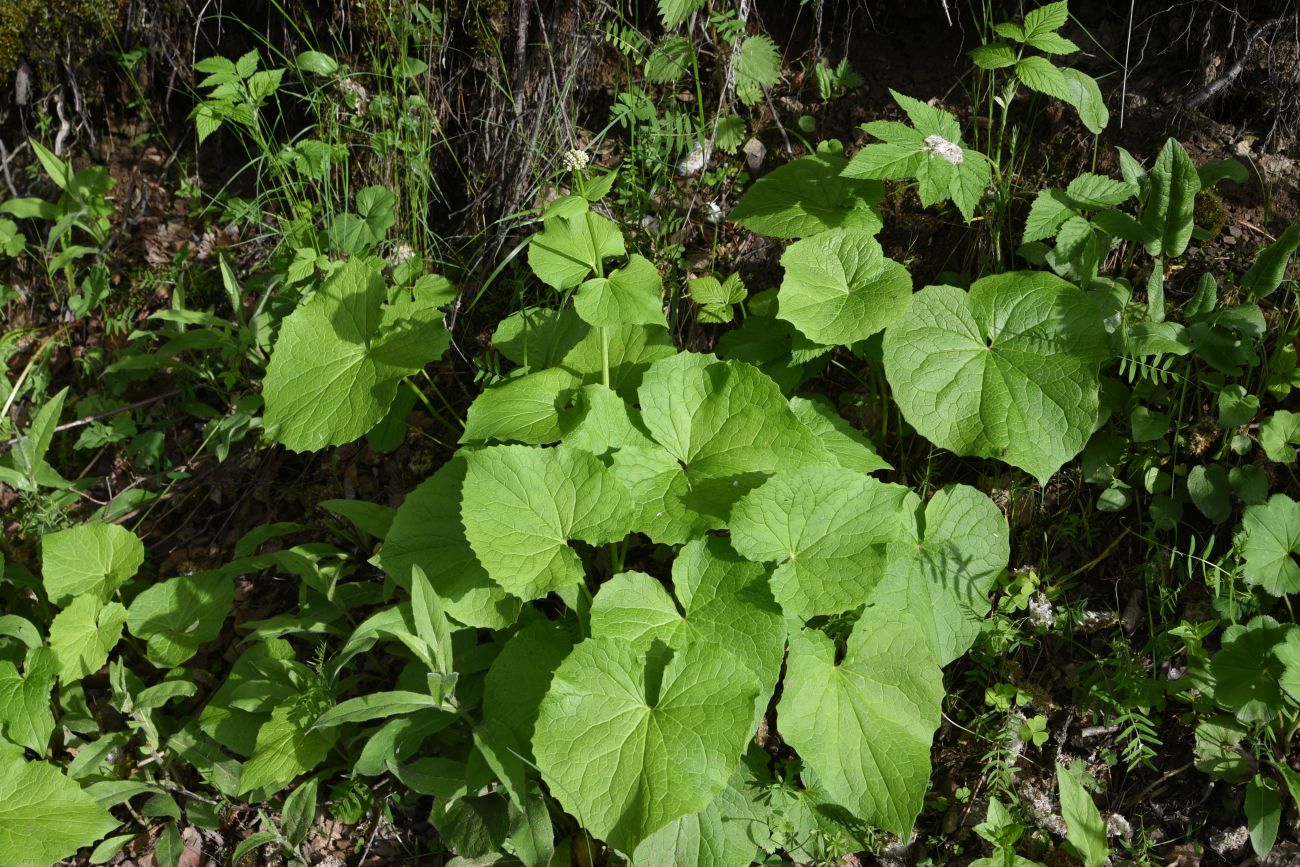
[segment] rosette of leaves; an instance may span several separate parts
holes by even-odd
[[[1058,99],[1072,106],[1085,126],[1095,135],[1100,133],[1108,123],[1109,114],[1095,79],[1076,69],[1057,65],[1048,58],[1078,53],[1079,46],[1058,32],[1069,20],[1068,2],[1062,1],[1043,5],[1027,13],[1022,24],[1006,22],[995,25],[994,32],[1004,40],[983,45],[971,51],[972,61],[983,70],[1008,69],[1015,81],[1033,90]],[[1013,91],[1001,97],[1010,102]],[[1030,48],[1042,54],[1029,54]]]
[[[954,116],[944,110],[891,90],[891,94],[911,122],[911,126],[896,121],[878,120],[863,124],[862,129],[881,141],[864,147],[850,161],[842,173],[844,178],[893,180],[916,179],[918,196],[923,206],[928,207],[942,201],[952,200],[966,221],[970,222],[991,180],[991,163],[981,152],[962,145],[960,126]]]

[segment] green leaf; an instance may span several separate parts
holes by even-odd
[[[1030,89],[1072,104],[1075,93],[1062,70],[1045,58],[1037,56],[1027,56],[1019,60],[1014,67],[1016,77]]]
[[[131,634],[148,642],[146,652],[150,661],[159,667],[168,668],[179,666],[195,654],[200,647],[218,636],[234,601],[234,586],[231,578],[219,572],[204,572],[175,578],[152,585],[134,599],[128,611],[127,627]]]
[[[450,343],[438,309],[417,299],[384,304],[387,291],[379,273],[365,260],[354,258],[335,271],[312,297],[284,320],[262,385],[266,404],[265,425],[276,430],[277,439],[295,452],[348,443],[366,433],[383,419],[396,395],[401,378],[415,372],[440,356]]]
[[[1281,284],[1294,253],[1300,245],[1300,222],[1288,227],[1277,240],[1261,251],[1252,266],[1242,278],[1241,285],[1255,299],[1266,297],[1274,292]]]
[[[565,402],[580,383],[577,375],[562,368],[548,368],[537,372],[512,378],[487,389],[478,396],[467,412],[465,428],[460,443],[517,442],[536,445],[557,442],[561,435],[560,414]]]
[[[939,491],[919,514],[906,516],[904,540],[888,544],[888,564],[883,578],[872,593],[861,619],[865,622],[895,621],[901,615],[912,620],[926,639],[938,664],[943,666],[965,654],[977,638],[990,607],[989,594],[996,576],[1007,567],[1010,556],[1009,531],[1005,517],[989,498],[972,488],[959,485]]]
[[[1216,780],[1225,780],[1235,784],[1247,778],[1251,771],[1252,760],[1246,756],[1239,745],[1247,733],[1246,727],[1231,717],[1218,715],[1201,720],[1197,725],[1195,735],[1195,764],[1197,769]]]
[[[1054,33],[1039,33],[1025,40],[1027,44],[1045,53],[1062,55],[1074,53],[1080,50],[1078,45],[1071,40]]]
[[[671,29],[684,22],[697,10],[704,6],[704,0],[657,0],[657,6],[663,26],[667,29]]]
[[[544,450],[522,446],[496,446],[468,454],[461,512],[467,540],[490,577],[508,593],[529,600],[582,581],[582,562],[567,542],[577,539],[594,545],[620,540],[628,533],[632,515],[624,486],[594,455],[565,445]]]
[[[314,720],[311,725],[312,730],[328,729],[349,723],[360,722],[414,713],[425,710],[448,710],[445,700],[428,694],[402,690],[372,693],[347,700],[327,710]]]
[[[1054,237],[1065,222],[1076,215],[1074,202],[1059,190],[1046,189],[1039,192],[1031,206],[1022,238],[1023,243]]]
[[[1208,190],[1220,181],[1226,179],[1238,184],[1246,184],[1250,177],[1248,170],[1242,163],[1234,159],[1219,159],[1206,162],[1197,167],[1197,172],[1202,190]]]
[[[868,233],[854,229],[833,229],[793,243],[780,258],[785,274],[780,290],[778,317],[790,322],[809,339],[824,345],[846,345],[865,339],[896,320],[906,310],[912,294],[911,276],[904,266],[885,257],[880,244]]]
[[[1067,67],[1059,69],[1070,95],[1063,100],[1075,108],[1081,120],[1087,129],[1095,135],[1099,135],[1107,125],[1109,120],[1109,113],[1096,80],[1077,69]]]
[[[1242,530],[1245,540],[1241,550],[1245,561],[1243,575],[1248,584],[1258,586],[1275,596],[1300,592],[1300,565],[1296,558],[1300,553],[1300,504],[1284,494],[1274,494],[1265,505],[1248,506],[1243,513]]]
[[[974,64],[981,69],[992,70],[1013,66],[1016,61],[1016,54],[1014,48],[1004,43],[991,43],[993,44],[982,45],[969,52]]]
[[[0,660],[0,719],[5,737],[39,755],[44,755],[55,726],[50,694],[59,674],[59,662],[55,652],[46,647],[38,646],[27,651],[23,675],[19,675],[15,666],[7,660]]]
[[[319,778],[312,778],[300,785],[286,798],[281,814],[281,831],[293,847],[299,846],[305,841],[315,822]]]
[[[145,559],[144,546],[134,533],[116,524],[84,524],[41,536],[41,551],[43,583],[49,600],[58,605],[65,605],[74,597],[88,595],[106,603],[120,586],[136,574]]]
[[[1287,631],[1286,640],[1275,648],[1276,657],[1283,667],[1283,671],[1279,679],[1279,685],[1295,703],[1300,704],[1300,629],[1293,628]],[[1296,797],[1297,802],[1300,803],[1300,797]]]
[[[465,536],[461,518],[462,489],[468,468],[465,458],[457,454],[410,493],[399,508],[378,556],[380,567],[400,586],[410,588],[412,568],[419,567],[424,571],[438,595],[447,614],[466,625],[482,628],[500,629],[514,623],[523,602],[493,583],[479,562]]]
[[[626,854],[634,851],[641,841],[676,818],[705,809],[727,784],[747,741],[759,688],[753,673],[726,648],[707,642],[692,642],[678,652],[658,646],[653,652],[639,651],[621,640],[591,638],[578,645],[556,671],[549,690],[541,705],[533,747],[544,778],[549,781],[552,794],[591,833]]]
[[[1124,181],[1118,181],[1111,178],[1090,173],[1083,173],[1070,182],[1066,190],[1066,195],[1082,209],[1096,209],[1110,207],[1123,203],[1137,194],[1136,186]]]
[[[75,854],[79,848],[88,846],[118,827],[119,823],[88,794],[51,764],[43,762],[25,762],[18,751],[0,750],[0,862],[9,867],[45,867]]]
[[[117,602],[103,603],[94,595],[77,596],[67,607],[56,615],[50,626],[50,646],[58,657],[60,669],[59,676],[60,683],[65,684],[79,680],[103,667],[110,652],[120,639],[123,627],[127,620],[127,610]]]
[[[781,80],[781,57],[773,40],[765,35],[747,36],[741,45],[738,58],[735,65],[735,85],[737,94],[745,105],[753,105],[761,99],[762,89],[778,84]]]
[[[484,718],[495,719],[510,729],[526,758],[532,760],[531,747],[540,704],[549,687],[555,670],[572,650],[573,641],[561,625],[548,621],[540,621],[523,628],[509,640],[494,661],[485,679],[483,702]]]
[[[268,720],[258,731],[252,758],[244,764],[240,781],[240,795],[263,789],[274,791],[286,785],[299,775],[316,767],[328,754],[336,738],[336,733],[331,729],[312,728],[318,715],[294,702],[276,707]]]
[[[1279,410],[1261,423],[1259,430],[1260,443],[1269,459],[1282,464],[1292,464],[1296,462],[1297,452],[1293,446],[1300,443],[1300,413],[1295,413],[1285,410]]]
[[[914,177],[928,154],[923,140],[919,137],[915,143],[896,143],[892,142],[867,145],[857,152],[844,169],[842,176],[849,179],[866,179],[893,180]]]
[[[1228,472],[1221,464],[1195,466],[1189,473],[1187,479],[1188,494],[1200,512],[1212,521],[1220,523],[1228,518],[1232,513],[1231,494]]]
[[[675,81],[691,69],[695,58],[692,43],[687,37],[679,35],[671,35],[663,38],[655,46],[653,51],[647,59],[645,67],[645,74],[648,81],[657,84],[663,84]]]
[[[1269,854],[1275,844],[1280,829],[1282,814],[1282,805],[1276,782],[1272,777],[1257,774],[1247,783],[1244,806],[1251,845],[1256,855],[1262,859]]]
[[[394,211],[395,197],[391,191],[381,186],[370,186],[358,191],[356,198],[356,206],[367,230],[367,239],[370,245],[376,244],[382,239],[388,228],[395,224],[396,216]]]
[[[931,741],[940,721],[944,691],[941,672],[931,657],[925,640],[908,624],[892,623],[866,627],[859,623],[849,637],[842,662],[836,664],[836,645],[821,632],[806,629],[791,635],[783,695],[777,709],[778,728],[786,742],[796,750],[832,798],[864,822],[907,838],[922,806],[929,782]]]
[[[1067,825],[1067,841],[1086,867],[1101,867],[1108,862],[1109,850],[1106,841],[1106,829],[1105,824],[1087,789],[1066,766],[1058,762],[1056,766],[1056,773],[1062,813]]]
[[[1230,384],[1219,392],[1217,400],[1218,406],[1218,422],[1221,427],[1227,429],[1238,427],[1251,421],[1259,411],[1260,405],[1259,397],[1247,393],[1244,387],[1238,384]]]
[[[672,867],[689,864],[699,867],[745,867],[759,861],[756,838],[767,832],[767,824],[763,809],[747,794],[747,789],[756,787],[746,765],[742,762],[725,788],[704,810],[674,820],[642,841],[635,851],[632,862],[640,867]]]
[[[602,456],[614,450],[630,448],[653,448],[654,444],[645,431],[638,411],[631,407],[612,390],[601,384],[585,385],[577,391],[561,418],[562,437],[565,444]]]
[[[674,595],[652,577],[636,571],[619,574],[602,585],[591,606],[591,635],[596,638],[615,638],[647,649],[656,640],[680,650],[692,642],[713,642],[734,652],[755,676],[760,687],[754,724],[761,718],[777,681],[785,645],[785,623],[769,588],[765,568],[739,558],[723,539],[712,537],[687,543],[679,552],[672,571]]]
[[[891,465],[879,457],[874,445],[864,433],[855,428],[841,416],[824,396],[816,395],[807,398],[797,397],[790,399],[790,408],[801,422],[818,437],[840,466],[859,473],[868,474],[884,469],[892,469]]]
[[[1030,472],[1043,482],[1084,447],[1093,430],[1099,412],[1099,364],[1109,355],[1104,326],[1096,305],[1077,288],[1047,273],[1011,272],[976,280],[968,294],[949,286],[931,286],[914,295],[908,313],[884,332],[884,364],[897,402],[908,422],[934,443],[959,454],[996,457]]]
[[[605,259],[625,255],[624,240],[616,225],[600,215],[588,212],[574,217],[557,216],[546,220],[542,231],[532,236],[528,248],[528,262],[535,275],[552,288],[563,290],[578,286],[593,273],[602,273],[602,264]]]
[[[338,63],[331,56],[318,51],[304,51],[297,55],[294,62],[295,67],[299,70],[325,76],[331,75],[338,69]]]
[[[692,278],[687,281],[688,291],[692,299],[701,307],[697,316],[698,322],[723,323],[730,323],[734,317],[733,305],[744,301],[747,296],[747,289],[739,273],[733,273],[723,282],[711,275],[699,278]]]
[[[1035,37],[1054,33],[1068,22],[1068,0],[1059,0],[1059,2],[1046,3],[1026,13],[1023,26],[1024,40],[1029,41]]]
[[[639,509],[632,528],[664,544],[682,543],[708,529],[723,527],[733,503],[777,468],[833,462],[833,458],[815,435],[799,422],[775,384],[755,368],[741,362],[722,362],[710,355],[682,353],[652,364],[639,391],[643,422],[658,446],[651,449],[625,448],[614,454],[614,474],[623,482]]]
[[[1186,249],[1192,235],[1195,198],[1200,188],[1199,178],[1187,152],[1176,139],[1171,138],[1166,141],[1149,175],[1150,185],[1141,220],[1148,237],[1145,246],[1150,255],[1171,259],[1181,255]]]
[[[754,562],[778,562],[772,577],[772,588],[787,616],[801,618],[845,612],[863,604],[884,573],[888,542],[903,539],[904,489],[837,466],[823,465],[779,473],[740,500],[733,509],[729,524],[736,551]]]
[[[883,196],[883,187],[876,181],[840,176],[850,163],[838,154],[818,153],[785,163],[755,182],[728,215],[729,219],[758,234],[779,238],[805,238],[830,229],[850,228],[871,234],[878,232],[883,224],[877,207]]]
[[[626,324],[655,325],[668,326],[663,309],[662,279],[655,265],[643,256],[632,254],[626,266],[613,272],[607,277],[596,277],[586,280],[579,286],[574,301],[575,310],[582,319],[598,328]]]
[[[1210,673],[1213,678],[1212,698],[1217,705],[1234,713],[1240,721],[1250,723],[1268,721],[1276,717],[1284,705],[1278,680],[1285,667],[1276,654],[1276,650],[1286,639],[1290,630],[1267,616],[1257,616],[1245,625],[1233,624],[1224,631],[1220,649],[1211,660]]]

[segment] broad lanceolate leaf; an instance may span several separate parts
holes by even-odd
[[[25,762],[20,751],[0,749],[0,862],[10,867],[45,867],[73,855],[79,848],[88,846],[118,827],[119,823],[75,782],[64,775],[56,766],[43,762]]]
[[[1181,255],[1185,251],[1192,236],[1195,197],[1200,188],[1200,181],[1195,168],[1185,149],[1176,139],[1171,138],[1166,141],[1149,174],[1150,184],[1141,220],[1147,235],[1145,247],[1150,255],[1171,259]]]
[[[1243,516],[1242,529],[1245,539],[1242,551],[1245,561],[1243,573],[1247,582],[1260,587],[1276,596],[1300,592],[1300,564],[1296,561],[1300,553],[1300,504],[1284,494],[1274,494],[1265,505],[1254,505],[1246,508]]]
[[[888,543],[904,539],[907,490],[837,466],[820,465],[778,474],[740,500],[733,510],[729,524],[735,549],[750,561],[779,563],[772,577],[773,592],[788,617],[805,618],[848,611],[863,604],[884,574]]]
[[[523,601],[512,596],[492,581],[477,559],[466,537],[461,517],[464,479],[469,468],[464,456],[458,454],[410,493],[399,508],[378,556],[380,566],[398,585],[410,588],[412,568],[417,566],[422,569],[435,590],[446,613],[460,622],[473,627],[501,629],[515,622]]]
[[[594,213],[587,212],[573,217],[558,216],[546,220],[544,229],[529,240],[528,262],[536,276],[548,285],[558,290],[576,287],[594,273],[601,273],[603,260],[625,254],[623,237],[616,226],[606,218]]]
[[[811,340],[826,345],[847,345],[871,336],[898,318],[906,309],[912,294],[911,277],[904,266],[885,257],[880,244],[866,232],[855,229],[835,229],[795,242],[780,257],[785,273],[779,294],[779,318],[790,322]]]
[[[805,238],[830,229],[853,228],[872,235],[883,226],[877,205],[883,197],[883,187],[876,181],[840,177],[849,162],[841,156],[828,153],[817,153],[787,163],[759,179],[729,213],[728,217],[753,232],[777,238]]]
[[[747,741],[759,688],[753,673],[730,650],[708,642],[692,642],[679,650],[657,645],[649,652],[618,639],[591,638],[578,645],[557,670],[542,705],[533,741],[534,755],[553,796],[587,829],[623,853],[632,853],[640,842],[676,818],[705,809],[727,784]]]
[[[1252,266],[1242,278],[1241,284],[1255,300],[1268,296],[1280,286],[1294,253],[1300,245],[1300,222],[1288,227],[1277,240],[1261,251]]]
[[[982,620],[990,609],[989,593],[996,577],[1007,565],[1010,555],[1009,532],[1005,518],[990,499],[973,488],[958,485],[938,492],[922,510],[907,513],[907,540],[888,544],[888,563],[884,577],[872,593],[862,619],[867,624],[909,618],[927,640],[938,664],[943,666],[965,654],[979,634]]]
[[[313,297],[284,319],[264,380],[267,426],[278,429],[277,438],[295,452],[348,443],[370,430],[384,417],[396,394],[400,379],[439,357],[449,344],[440,310],[418,298],[385,305],[386,288],[377,270],[365,260],[355,257],[332,274]]]
[[[632,526],[662,544],[682,543],[708,529],[722,527],[734,501],[779,468],[835,461],[824,445],[795,417],[776,385],[754,367],[740,362],[722,362],[710,355],[682,353],[655,363],[646,374],[639,392],[643,421],[657,447],[650,449],[626,449],[614,454],[614,473],[628,488],[640,512]]]
[[[145,554],[143,544],[130,530],[115,524],[84,524],[42,536],[41,545],[43,583],[49,600],[58,605],[65,605],[75,596],[92,595],[102,601],[108,601],[119,587],[133,576],[143,563]]]
[[[832,798],[868,824],[888,830],[906,839],[920,810],[929,783],[931,741],[938,726],[944,690],[941,673],[930,654],[925,640],[910,624],[859,625],[850,636],[843,660],[837,666],[835,644],[819,631],[806,629],[791,636],[783,695],[776,711],[779,733],[796,750]]]
[[[1099,308],[1075,286],[1042,272],[1012,272],[977,280],[968,294],[949,286],[930,286],[915,295],[906,315],[885,331],[884,350],[885,371],[903,414],[920,433],[938,445],[961,454],[995,457],[1027,470],[1043,482],[1083,448],[1094,427],[1098,411],[1098,367],[1109,351]]]
[[[1283,806],[1278,790],[1277,782],[1270,776],[1256,774],[1247,785],[1244,806],[1252,849],[1258,857],[1264,858],[1272,849],[1277,839],[1281,824]]]
[[[1062,815],[1067,825],[1067,841],[1086,867],[1102,867],[1107,861],[1109,854],[1105,824],[1088,791],[1069,769],[1057,762],[1056,772]]]
[[[754,722],[756,726],[776,685],[785,645],[785,627],[780,609],[771,595],[764,567],[741,559],[722,538],[712,537],[691,542],[682,547],[673,566],[673,594],[654,578],[639,572],[622,573],[602,585],[591,606],[591,634],[597,638],[615,638],[648,648],[655,640],[679,649],[695,641],[713,642],[730,650],[754,673],[760,686]]]
[[[463,487],[461,514],[467,540],[491,579],[511,594],[527,600],[582,581],[582,562],[567,542],[574,539],[597,545],[621,539],[629,532],[632,516],[627,490],[595,455],[567,446],[543,449],[520,446],[497,446],[467,455],[468,470]]]
[[[93,594],[78,597],[54,618],[50,627],[50,645],[58,657],[60,669],[59,678],[62,684],[72,683],[103,667],[112,648],[117,644],[127,619],[127,610],[118,602],[102,603]]]
[[[157,666],[166,668],[178,666],[195,654],[201,645],[216,638],[233,604],[234,586],[231,578],[218,572],[207,572],[171,579],[151,586],[134,599],[128,611],[127,628],[133,635],[146,641],[148,659]]]

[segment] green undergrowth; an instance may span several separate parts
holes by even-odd
[[[178,863],[182,828],[227,829],[231,815],[258,817],[224,856],[240,864],[264,847],[303,864],[318,809],[345,823],[416,816],[436,829],[407,855],[456,863],[819,864],[909,841],[923,827],[934,864],[961,856],[982,864],[1153,862],[1152,846],[1115,823],[1103,780],[1158,760],[1169,716],[1194,733],[1194,773],[1243,788],[1243,821],[1261,858],[1283,837],[1300,792],[1291,746],[1300,723],[1300,632],[1290,602],[1300,590],[1300,503],[1296,503],[1296,284],[1287,278],[1300,224],[1262,246],[1246,271],[1210,270],[1190,254],[1222,227],[1197,224],[1215,184],[1249,182],[1235,161],[1196,164],[1175,138],[1149,156],[1111,148],[1120,176],[1088,171],[1045,190],[1016,191],[1016,154],[1002,138],[1021,87],[1067,102],[1094,136],[1109,122],[1092,78],[1049,60],[1074,53],[1065,2],[998,26],[973,61],[1012,79],[988,90],[1001,122],[982,128],[922,99],[891,91],[901,120],[871,120],[855,153],[827,139],[743,186],[725,229],[780,250],[775,286],[726,266],[688,267],[674,241],[648,230],[642,189],[715,127],[719,151],[732,115],[667,117],[650,92],[624,91],[610,121],[635,127],[623,165],[600,168],[576,148],[509,259],[480,286],[439,274],[423,214],[436,192],[347,183],[351,136],[379,136],[358,100],[285,141],[278,101],[355,89],[358,72],[315,48],[269,65],[260,53],[201,59],[195,131],[248,147],[260,198],[195,197],[207,213],[241,214],[276,240],[255,271],[222,252],[206,265],[177,258],[170,303],[81,360],[71,383],[49,363],[79,329],[108,314],[114,289],[101,256],[119,219],[111,176],[30,143],[49,194],[0,202],[0,248],[12,268],[38,274],[64,325],[4,336],[3,357],[23,360],[6,387],[0,479],[16,505],[0,621],[0,863],[42,866],[76,854],[101,864],[152,834],[155,863]],[[326,522],[289,515],[250,528],[208,569],[160,568],[166,551],[146,550],[150,513],[191,474],[129,401],[154,380],[174,383],[176,409],[214,464],[275,447],[336,462],[361,438],[378,455],[427,437],[440,458],[399,503],[325,499]],[[1086,573],[1123,543],[1145,585],[1147,624],[1121,633],[1073,679],[1080,712],[1116,733],[1099,762],[1054,742],[1049,705],[1008,662],[1020,651],[1087,640]],[[618,32],[620,56],[644,65],[645,87],[703,77],[692,37],[728,48],[737,100],[750,106],[781,79],[769,41],[718,9],[663,1],[658,42]],[[882,202],[901,187],[968,233],[975,250],[1004,230],[1012,191],[1029,201],[1008,260],[923,286],[881,246]],[[78,452],[112,446],[155,481],[96,502],[99,480],[71,472]],[[443,145],[401,80],[424,62],[409,54],[384,72],[408,122],[392,153]],[[1077,539],[1059,555],[1026,542],[1017,508],[1073,491],[1055,518]],[[520,291],[476,351],[453,320],[497,280]],[[1028,749],[1060,827],[1042,835],[1016,782]],[[936,821],[956,803],[978,808],[972,836],[943,840]],[[247,595],[274,576],[291,590],[265,617]],[[934,746],[957,728],[983,753],[955,762]],[[740,163],[728,164],[693,190],[734,189]],[[851,84],[846,65],[817,79],[826,96]],[[474,397],[461,406],[443,392],[449,370]],[[664,122],[679,124],[685,143],[663,144]],[[1209,599],[1197,617],[1180,597]]]

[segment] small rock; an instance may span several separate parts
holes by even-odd
[[[742,149],[745,155],[747,167],[751,173],[756,173],[761,167],[767,152],[767,148],[762,142],[755,138],[750,138],[745,144]]]
[[[1226,858],[1241,854],[1249,841],[1249,833],[1245,824],[1234,828],[1222,829],[1214,833],[1210,839],[1210,848],[1219,855]]]

